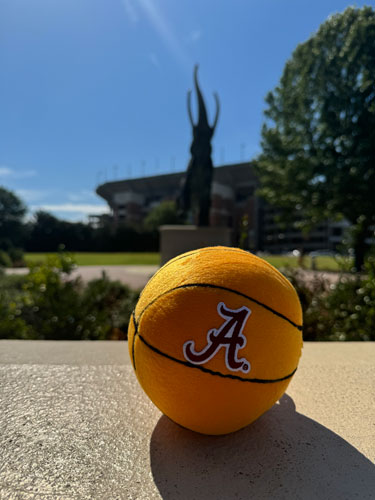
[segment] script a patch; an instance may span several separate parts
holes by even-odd
[[[217,313],[225,320],[218,329],[210,329],[207,333],[207,345],[200,351],[195,351],[195,340],[187,340],[183,345],[183,351],[185,359],[191,363],[198,365],[202,365],[206,363],[216,355],[222,347],[226,350],[225,357],[225,361],[227,369],[234,372],[238,372],[249,373],[251,366],[249,361],[244,358],[238,358],[238,351],[246,346],[247,340],[243,332],[246,323],[251,313],[250,309],[244,306],[235,310],[227,308],[224,302],[220,302],[217,307]]]

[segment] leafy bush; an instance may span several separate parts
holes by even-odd
[[[0,249],[0,267],[19,267],[24,266],[23,252],[22,249],[16,248],[11,246],[8,250]]]
[[[12,261],[10,257],[6,251],[2,250],[0,250],[0,268],[3,267],[11,267],[12,263]]]
[[[295,287],[299,295],[304,315],[304,340],[362,341],[375,340],[375,258],[370,257],[365,266],[365,274],[342,274],[337,283],[333,284],[322,278],[316,278],[310,282],[306,282],[306,278],[298,271],[288,270],[284,272]]]
[[[84,285],[80,279],[71,276],[76,264],[68,253],[61,253],[56,256],[50,256],[43,265],[32,264],[27,276],[8,276],[0,272],[0,338],[30,339],[73,340],[125,339],[130,315],[138,298],[138,292],[133,291],[118,281],[110,281],[104,273],[101,278],[93,280]],[[304,340],[375,340],[375,257],[369,257],[366,267],[366,273],[362,275],[343,274],[336,284],[331,284],[328,280],[317,277],[310,281],[306,281],[306,275],[297,270],[290,269],[283,271],[296,288],[300,298],[304,316]]]
[[[31,265],[29,274],[23,277],[0,277],[0,338],[22,338],[56,340],[95,340],[125,338],[130,314],[136,303],[138,294],[119,282],[112,282],[105,276],[98,280],[94,280],[84,286],[80,278],[72,278],[71,274],[75,266],[73,259],[67,254],[60,254],[48,258],[44,265]]]
[[[153,231],[157,231],[161,225],[176,224],[183,224],[184,222],[182,218],[178,212],[178,208],[176,202],[172,200],[167,200],[162,202],[158,205],[153,208],[146,217],[144,221],[144,226],[146,230]]]
[[[107,332],[106,338],[115,339],[126,339],[129,319],[132,312],[138,299],[139,292],[133,291],[118,281],[110,281],[103,271],[102,278],[93,280],[88,283],[82,294],[82,299],[83,315],[99,325],[103,329]]]
[[[20,339],[27,338],[33,338],[29,328],[25,321],[20,316],[21,311],[19,298],[22,293],[22,287],[25,279],[24,276],[8,276],[0,272],[0,338],[16,338]]]
[[[15,247],[12,247],[8,250],[8,254],[12,262],[12,266],[15,267],[25,267],[24,254],[23,249]]]

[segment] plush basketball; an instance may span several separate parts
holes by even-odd
[[[203,434],[223,434],[235,431],[251,423],[271,407],[283,394],[297,369],[302,347],[302,313],[297,293],[289,281],[271,265],[259,257],[240,249],[225,247],[208,247],[180,255],[166,263],[150,280],[142,292],[131,318],[128,333],[129,354],[138,379],[145,392],[160,410],[178,424]]]

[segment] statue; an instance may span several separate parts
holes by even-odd
[[[192,143],[190,148],[191,156],[188,166],[186,176],[180,197],[178,201],[180,211],[186,216],[190,215],[194,223],[200,226],[209,226],[209,215],[211,199],[211,188],[213,173],[213,165],[211,157],[211,141],[217,124],[219,113],[219,100],[217,94],[213,93],[216,103],[216,115],[212,126],[209,125],[204,101],[199,87],[197,74],[198,72],[198,65],[194,66],[194,81],[198,104],[198,122],[194,124],[191,107],[191,91],[189,91],[187,96],[188,114],[193,130],[193,136]]]

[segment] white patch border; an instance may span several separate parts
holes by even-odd
[[[210,356],[202,361],[192,361],[187,355],[186,350],[188,346],[192,349],[195,354],[199,354],[194,350],[195,344],[195,340],[187,340],[183,345],[183,353],[186,360],[191,363],[197,365],[203,365],[212,359],[223,346],[226,350],[225,359],[226,366],[229,371],[238,372],[240,371],[246,374],[250,372],[251,368],[251,363],[245,358],[238,359],[238,351],[246,346],[247,342],[247,338],[243,333],[244,328],[252,311],[249,307],[243,306],[237,309],[231,309],[225,305],[222,301],[217,304],[217,311],[219,315],[222,318],[226,320],[218,329],[213,328],[208,331],[206,336],[207,344],[202,351],[198,351],[200,355],[203,354],[211,347],[212,343],[209,336],[213,333],[216,333],[230,321],[230,318],[226,317],[221,314],[220,309],[222,306],[226,309],[234,313],[238,313],[244,310],[248,311],[242,324],[238,336],[242,338],[244,342],[242,346],[237,345],[234,356],[236,363],[242,363],[241,367],[235,368],[230,367],[228,359],[229,345],[220,344]]]

